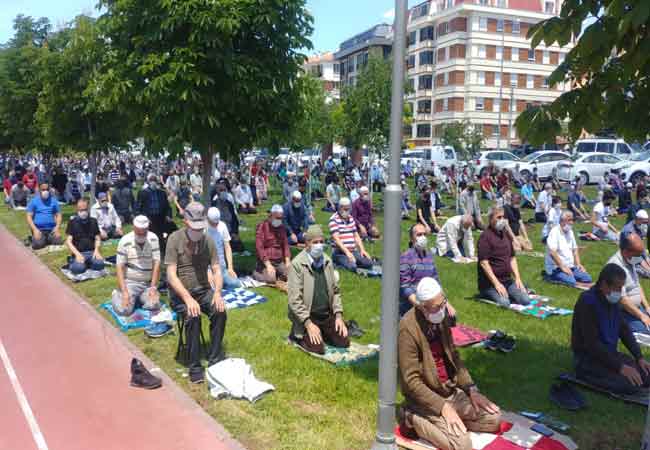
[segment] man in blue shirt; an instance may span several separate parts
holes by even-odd
[[[305,244],[305,239],[304,234],[309,224],[307,211],[302,200],[302,194],[297,190],[292,193],[290,201],[289,201],[283,206],[284,214],[283,218],[287,233],[289,245]]]
[[[585,221],[589,219],[589,217],[586,211],[582,205],[587,201],[580,187],[572,183],[570,187],[570,192],[568,196],[567,207],[569,210],[573,212],[574,220],[576,221],[580,220]]]
[[[536,204],[535,203],[534,195],[534,191],[530,181],[526,181],[521,190],[521,195],[523,199],[521,207],[526,208],[535,208]]]
[[[34,196],[29,203],[26,210],[27,212],[26,219],[32,234],[32,247],[34,250],[41,249],[49,245],[62,245],[62,241],[60,228],[62,217],[58,201],[52,197],[47,183],[40,183],[38,195]]]

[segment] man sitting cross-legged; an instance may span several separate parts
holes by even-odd
[[[283,223],[283,207],[277,204],[272,206],[268,219],[258,224],[256,228],[256,246],[257,260],[256,269],[253,274],[253,278],[261,282],[271,284],[275,284],[279,281],[286,282],[287,278],[287,272],[291,256],[286,229]]]
[[[650,386],[650,363],[643,358],[640,348],[627,322],[623,317],[623,312],[619,304],[622,298],[626,281],[626,271],[616,264],[608,263],[601,272],[595,286],[580,295],[575,307],[572,322],[572,334],[571,341],[577,378],[619,395],[635,395],[643,388]],[[619,339],[633,356],[621,353],[617,350]]]
[[[100,233],[102,240],[114,239],[122,237],[123,233],[122,228],[122,222],[113,205],[109,201],[106,193],[99,193],[97,197],[98,201],[91,207],[90,216],[96,220],[100,229]]]
[[[362,186],[358,189],[360,197],[352,202],[352,215],[356,222],[359,234],[362,239],[372,238],[373,239],[378,239],[380,234],[373,217],[372,205],[370,201],[368,187]]]
[[[283,220],[288,234],[288,241],[290,245],[305,244],[304,233],[308,226],[309,219],[307,210],[305,206],[301,192],[298,189],[291,194],[291,199],[284,206]]]
[[[32,248],[35,250],[41,249],[49,245],[62,245],[62,241],[60,229],[62,218],[60,207],[58,201],[52,197],[47,183],[40,184],[38,193],[31,199],[26,209],[26,219],[32,234]]]
[[[500,428],[500,409],[479,392],[454,345],[446,312],[447,300],[438,282],[432,278],[423,278],[418,285],[416,295],[417,306],[409,311],[399,323],[398,354],[400,384],[405,400],[399,411],[399,419],[402,430],[411,431],[441,450],[472,450],[470,432],[496,433]]]
[[[332,215],[329,222],[329,228],[332,238],[332,258],[335,263],[350,271],[356,271],[357,267],[365,269],[370,269],[373,264],[369,254],[365,250],[363,243],[357,231],[356,221],[351,215],[351,203],[349,198],[345,197],[340,200],[338,212]]]
[[[347,328],[343,319],[343,310],[338,282],[338,278],[331,260],[324,252],[324,235],[320,225],[311,225],[305,234],[306,247],[292,260],[289,266],[288,285],[288,301],[289,309],[288,316],[292,323],[291,338],[308,351],[321,354],[325,354],[325,343],[337,347],[347,348],[350,344]]]
[[[98,271],[104,269],[105,265],[100,251],[101,245],[101,234],[96,219],[89,217],[89,203],[87,199],[83,198],[77,202],[77,214],[68,223],[66,231],[67,236],[66,245],[74,258],[70,264],[70,271],[74,274],[80,274],[89,269]]]
[[[568,285],[572,287],[580,286],[583,287],[591,285],[592,279],[580,262],[580,258],[578,248],[572,228],[574,223],[574,215],[570,210],[565,210],[561,213],[559,225],[554,226],[549,233],[546,242],[545,271],[550,280],[556,282]]]

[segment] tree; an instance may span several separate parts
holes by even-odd
[[[299,70],[306,57],[296,49],[310,49],[312,44],[307,37],[312,31],[312,19],[305,7],[305,0],[200,0],[137,2],[122,0],[100,0],[100,6],[106,10],[100,20],[111,46],[112,67],[105,73],[104,84],[112,87],[106,102],[124,106],[135,121],[143,119],[143,135],[153,151],[167,150],[172,154],[180,154],[186,144],[200,150],[205,172],[203,183],[204,200],[207,204],[212,158],[216,147],[222,155],[234,156],[274,130],[288,127],[299,102],[296,88]]]
[[[462,122],[457,121],[447,124],[443,127],[441,140],[443,144],[451,146],[466,159],[472,156],[478,152],[482,146],[484,139],[482,130],[472,124],[466,120]]]
[[[69,41],[62,50],[49,52],[43,56],[41,63],[43,70],[43,85],[36,114],[37,124],[46,142],[51,146],[57,148],[70,148],[82,151],[89,156],[92,174],[91,185],[91,196],[95,198],[96,156],[98,152],[116,149],[126,144],[130,135],[131,125],[119,111],[107,109],[103,100],[103,93],[99,81],[104,70],[104,58],[108,51],[106,43],[92,18],[84,16],[78,16],[69,35]]]
[[[550,104],[531,108],[521,113],[516,122],[519,135],[535,145],[554,140],[556,136],[562,133],[562,122],[568,119],[568,132],[573,139],[577,138],[583,130],[592,133],[605,129],[611,129],[628,140],[644,140],[650,131],[650,40],[650,3],[646,0],[572,0],[564,2],[560,15],[541,22],[531,28],[528,34],[533,49],[543,41],[547,46],[555,43],[562,46],[577,38],[576,45],[552,74],[549,81],[551,86],[563,81],[571,84],[572,90],[564,93]],[[582,31],[583,22],[590,17],[596,19]]]

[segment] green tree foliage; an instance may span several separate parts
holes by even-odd
[[[577,38],[577,43],[550,77],[551,86],[563,81],[569,82],[574,89],[564,93],[549,105],[531,108],[521,113],[516,122],[518,135],[536,145],[554,140],[555,136],[562,134],[561,121],[568,120],[568,133],[575,140],[583,130],[593,133],[609,128],[629,140],[644,140],[650,131],[650,37],[650,2],[646,0],[569,0],[564,2],[559,16],[541,22],[530,29],[528,37],[532,39],[532,48],[537,47],[542,41],[547,45],[556,44],[563,46]],[[591,16],[595,19],[581,34],[583,23]]]
[[[482,146],[484,141],[483,133],[480,129],[473,126],[468,120],[462,122],[457,121],[447,124],[443,127],[441,140],[443,144],[451,146],[464,158],[470,158],[478,152]]]
[[[312,47],[307,37],[312,31],[312,19],[306,9],[304,0],[199,0],[142,2],[129,0],[100,0],[100,6],[107,12],[99,19],[111,44],[111,68],[105,72],[103,83],[112,91],[106,98],[107,102],[124,106],[135,119],[143,121],[143,135],[154,151],[166,149],[172,153],[181,152],[185,143],[201,151],[204,167],[209,167],[214,149],[224,155],[237,155],[239,151],[271,134],[269,130],[288,128],[299,103],[296,87],[300,68],[306,57],[296,49]],[[209,177],[204,177],[204,191],[207,199]]]

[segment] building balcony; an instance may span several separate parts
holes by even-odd
[[[418,112],[415,116],[415,119],[418,121],[430,121],[432,120],[432,116],[431,112],[427,113],[422,113]]]

